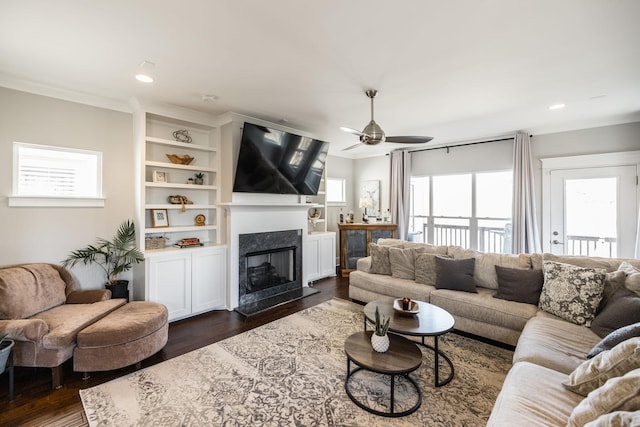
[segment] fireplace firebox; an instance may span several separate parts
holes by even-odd
[[[245,255],[247,267],[247,283],[246,292],[251,293],[295,281],[295,269],[296,247],[287,247],[248,253]]]

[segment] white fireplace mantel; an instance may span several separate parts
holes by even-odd
[[[313,207],[311,204],[296,202],[292,199],[253,197],[237,200],[234,192],[234,201],[220,204],[224,209],[226,220],[229,246],[228,269],[229,274],[227,298],[227,307],[231,310],[239,306],[239,235],[243,234],[292,230],[300,230],[303,238],[303,253],[307,238],[308,228],[308,208]],[[306,277],[303,264],[302,278]],[[302,284],[306,286],[306,282],[304,279]]]

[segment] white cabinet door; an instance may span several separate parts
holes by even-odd
[[[192,299],[191,290],[191,255],[188,253],[178,253],[167,255],[150,257],[147,261],[147,279],[149,282],[149,295],[148,300],[157,302],[163,304],[168,308],[168,313],[169,321],[189,315],[192,309],[191,304]]]
[[[330,277],[336,275],[336,237],[335,233],[326,233],[321,236],[319,249],[320,259],[319,269],[321,277]]]
[[[222,247],[212,247],[192,252],[192,313],[194,314],[215,309],[224,309],[226,302],[226,249]]]
[[[321,235],[317,234],[312,234],[307,236],[306,245],[304,248],[304,273],[306,277],[306,283],[316,280],[321,277],[320,272],[320,257]]]

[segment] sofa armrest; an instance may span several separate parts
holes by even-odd
[[[85,304],[97,302],[107,300],[111,298],[111,291],[107,289],[99,289],[95,290],[80,290],[72,291],[67,297],[66,304]]]
[[[0,335],[7,334],[9,335],[6,337],[17,341],[24,341],[39,342],[49,331],[48,326],[44,320],[40,319],[13,319],[11,320],[0,320]]]
[[[369,273],[371,268],[371,256],[370,256],[358,259],[357,264],[357,270],[362,272]]]

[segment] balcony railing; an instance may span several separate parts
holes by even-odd
[[[569,255],[596,256],[600,256],[612,258],[617,256],[617,239],[613,237],[579,236],[575,235],[567,235],[566,240],[566,253]]]
[[[459,246],[465,248],[470,248],[470,227],[465,225],[456,225],[434,224],[433,245],[450,245]],[[500,227],[478,227],[478,250],[485,252],[506,253],[510,252],[510,247],[505,247],[506,234],[504,228]],[[423,235],[428,237],[428,224],[423,224]]]

